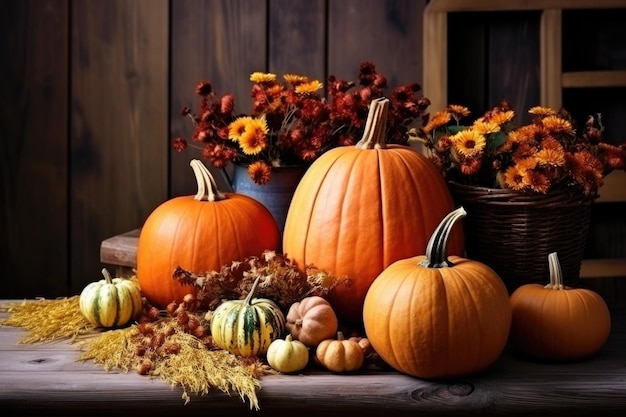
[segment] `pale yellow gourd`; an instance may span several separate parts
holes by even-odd
[[[309,361],[309,353],[308,349],[302,342],[293,339],[290,334],[284,339],[276,339],[269,346],[266,357],[269,365],[276,370],[285,373],[290,373],[297,372],[305,368]]]

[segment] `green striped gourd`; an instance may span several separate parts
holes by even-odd
[[[285,325],[285,318],[279,307],[271,300],[263,298],[252,298],[260,279],[257,278],[245,300],[228,300],[219,305],[214,312],[211,321],[211,331],[213,340],[217,346],[236,355],[247,356],[262,355],[266,353],[269,346],[273,341],[282,335]]]
[[[141,313],[142,309],[142,299],[141,292],[136,280],[120,278],[112,278],[109,272],[105,269],[101,270],[105,279],[88,284],[81,293],[79,302],[80,310],[87,320],[95,326],[98,327],[110,328],[123,326],[127,324]]]

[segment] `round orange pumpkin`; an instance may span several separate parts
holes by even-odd
[[[348,280],[349,285],[338,285],[328,296],[340,322],[361,325],[363,300],[371,283],[384,268],[397,260],[423,253],[431,232],[442,218],[454,208],[454,203],[441,174],[425,156],[410,147],[385,144],[385,130],[388,99],[379,99],[372,102],[364,135],[357,145],[335,148],[325,153],[311,165],[297,187],[288,211],[283,236],[283,250],[301,269],[310,264]],[[454,231],[450,249],[453,254],[463,254],[462,228]]]
[[[562,274],[557,254],[552,252],[548,257],[550,276],[550,283],[545,286],[536,283],[523,285],[517,288],[511,296],[513,316],[511,339],[514,346],[524,353],[537,358],[558,361],[567,361],[583,359],[597,352],[606,342],[610,334],[611,322],[609,310],[603,298],[597,293],[587,289],[563,286]]]
[[[196,293],[195,287],[185,286],[173,279],[172,274],[177,266],[197,274],[204,274],[212,270],[219,270],[223,265],[252,256],[259,256],[266,250],[276,250],[280,241],[280,235],[278,227],[270,212],[259,202],[249,197],[234,193],[222,193],[218,191],[215,182],[207,168],[199,160],[192,160],[191,164],[198,183],[198,193],[194,196],[183,196],[171,199],[158,206],[147,218],[140,232],[137,249],[137,277],[143,294],[155,307],[164,308],[172,301],[181,302],[186,293]]]
[[[489,367],[501,354],[507,342],[511,323],[511,307],[508,291],[499,276],[488,265],[456,256],[446,257],[446,244],[452,225],[466,214],[462,206],[449,214],[435,230],[424,255],[397,261],[384,270],[371,285],[364,302],[364,325],[366,334],[374,349],[387,364],[401,372],[421,378],[434,379],[460,377],[481,371]]]

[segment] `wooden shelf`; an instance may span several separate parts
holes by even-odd
[[[593,88],[616,87],[626,87],[626,71],[589,71],[567,72],[562,73],[562,78],[561,82],[562,88]]]

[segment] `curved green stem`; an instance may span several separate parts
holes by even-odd
[[[260,281],[260,277],[257,277],[254,282],[252,286],[250,291],[246,297],[245,301],[244,302],[245,305],[250,305],[252,298]]]
[[[112,277],[108,270],[105,268],[103,268],[101,272],[104,277],[107,284],[111,284],[112,282]]]
[[[453,263],[447,259],[447,249],[449,237],[452,229],[456,221],[466,216],[467,213],[462,206],[447,214],[437,227],[431,236],[426,249],[426,259],[420,263],[421,265],[429,268],[437,268],[453,266]]]

